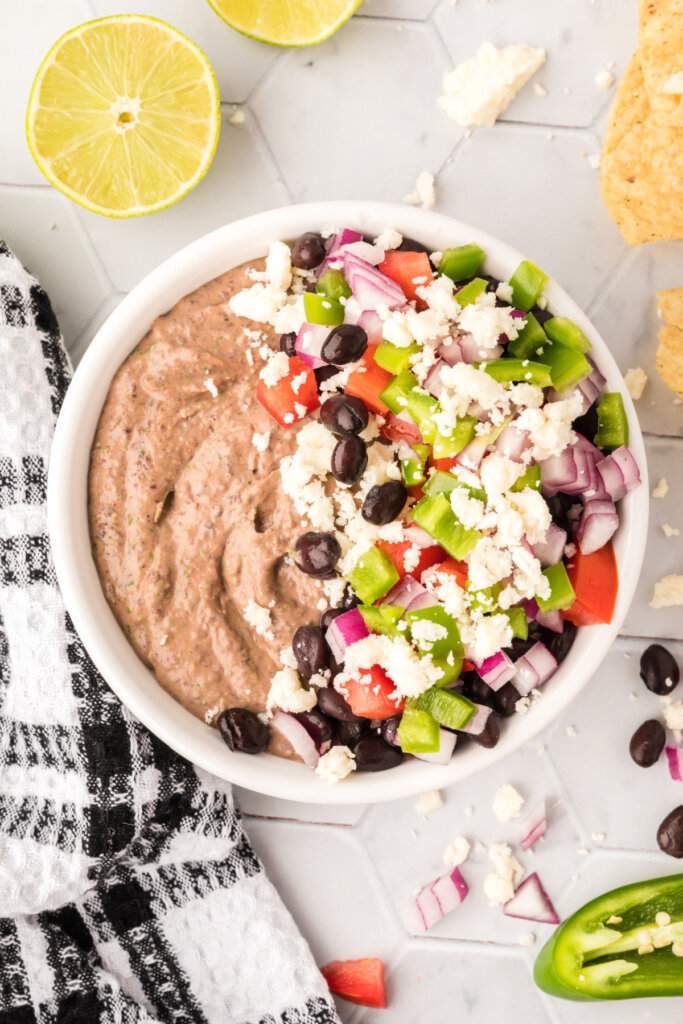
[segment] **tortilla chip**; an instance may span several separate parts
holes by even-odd
[[[639,10],[640,38],[639,46],[646,90],[653,113],[662,124],[683,127],[683,99],[680,92],[668,93],[665,89],[670,82],[676,87],[676,77],[683,69],[683,0],[640,0]]]
[[[683,238],[683,129],[661,124],[653,115],[645,87],[639,52],[637,50],[628,66],[617,90],[608,125],[601,163],[601,178],[603,201],[628,243],[634,245],[649,241]]]
[[[659,332],[659,346],[656,359],[656,368],[666,385],[683,397],[683,286],[679,288],[661,291],[657,294],[658,314],[666,322]]]

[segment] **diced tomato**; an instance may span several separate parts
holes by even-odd
[[[289,373],[269,387],[263,379],[259,378],[256,393],[257,399],[264,409],[282,426],[287,427],[301,419],[309,412],[320,405],[315,376],[312,369],[297,357],[289,357]],[[305,379],[298,381],[296,391],[292,386],[295,378],[300,377],[305,373]]]
[[[392,374],[379,366],[374,359],[374,353],[377,347],[369,345],[361,360],[359,365],[349,376],[345,389],[346,393],[360,397],[372,411],[381,415],[388,413],[388,408],[379,397],[380,393],[386,386],[392,378]]]
[[[384,423],[380,428],[380,432],[383,437],[393,442],[398,443],[404,439],[408,444],[423,444],[424,440],[417,424],[411,420],[394,414],[389,411]]]
[[[419,557],[416,565],[413,560],[409,558],[410,570],[405,566],[406,553],[413,547],[413,542],[409,539],[399,542],[389,542],[380,538],[376,541],[376,545],[386,551],[392,560],[401,578],[408,574],[419,580],[422,573],[428,568],[442,561],[445,553],[439,545],[435,544],[419,549]]]
[[[422,485],[414,485],[407,488],[408,493],[411,498],[418,500],[422,498],[425,494],[424,489]]]
[[[374,665],[370,669],[361,671],[359,680],[352,679],[344,681],[342,694],[350,705],[353,712],[360,717],[381,720],[391,717],[404,709],[404,702],[402,698],[397,704],[396,700],[390,699],[390,695],[396,692],[395,684],[379,665]]]
[[[605,546],[590,555],[582,555],[580,549],[567,561],[566,567],[569,578],[576,595],[576,600],[570,607],[562,612],[563,617],[578,626],[611,622],[614,611],[618,589],[618,569],[612,545],[609,541]]]
[[[418,305],[424,307],[424,303],[417,295],[417,288],[428,285],[435,278],[428,255],[423,252],[415,252],[390,250],[386,252],[384,260],[377,268],[388,277],[398,283],[408,300],[417,300]]]
[[[325,978],[331,992],[351,1002],[374,1008],[387,1008],[387,1003],[383,961],[377,958],[367,958],[358,960],[334,961],[321,968],[321,972]]]
[[[437,471],[450,472],[457,463],[457,456],[451,456],[453,457],[434,459],[430,459],[430,464],[434,466]]]
[[[452,558],[448,558],[440,564],[436,566],[436,571],[453,575],[462,589],[466,588],[468,576],[468,566],[465,562],[456,560]]]
[[[465,658],[463,661],[461,671],[463,673],[473,671],[475,667],[472,662]]]

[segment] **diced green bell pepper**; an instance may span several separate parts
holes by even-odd
[[[551,340],[558,342],[585,354],[591,350],[592,346],[589,340],[579,326],[569,318],[559,316],[551,318],[544,323],[544,331]]]
[[[344,307],[337,299],[329,298],[316,292],[304,292],[304,312],[308,323],[319,324],[333,327],[342,324],[344,320]]]
[[[683,873],[627,885],[603,894],[584,905],[559,926],[539,954],[534,969],[534,979],[539,988],[553,996],[579,1001],[606,1000],[663,996],[683,996],[683,958],[672,953],[672,943],[683,943]]]
[[[399,347],[388,341],[382,341],[378,346],[374,354],[374,360],[379,366],[395,375],[399,374],[403,371],[409,368],[411,357],[420,351],[420,347],[414,343],[408,346]]]
[[[401,748],[406,753],[434,753],[439,750],[440,742],[440,735],[439,726],[435,719],[426,711],[415,708],[406,708],[403,713],[398,728],[396,737]]]
[[[456,282],[472,277],[477,271],[485,255],[483,250],[478,245],[470,243],[444,250],[438,269],[438,274],[444,274]]]
[[[465,448],[474,438],[477,421],[476,417],[465,416],[457,420],[451,435],[445,436],[437,432],[433,442],[433,455],[434,459],[452,458]]]
[[[503,588],[503,583],[496,583],[489,587],[476,590],[472,588],[468,580],[466,589],[470,597],[470,607],[474,610],[480,610],[488,614],[498,613],[500,610],[497,603],[499,594]]]
[[[446,686],[459,677],[462,669],[463,661],[463,657],[456,657],[454,653],[449,659],[432,659],[433,664],[441,670],[441,677],[436,681],[434,685],[440,687]]]
[[[445,727],[452,730],[463,729],[476,713],[477,709],[476,705],[468,699],[457,692],[445,690],[437,686],[433,686],[418,697],[410,700],[407,706],[428,712],[435,720]]]
[[[460,306],[464,307],[475,302],[478,297],[486,290],[488,283],[485,279],[475,277],[455,293],[455,299]]]
[[[525,382],[543,388],[551,385],[551,371],[547,365],[526,359],[503,357],[486,363],[476,364],[497,381],[502,382]]]
[[[321,274],[316,284],[316,292],[330,299],[338,300],[342,297],[348,299],[352,294],[352,290],[347,281],[341,269],[329,268]]]
[[[360,605],[358,609],[363,618],[368,629],[373,632],[394,637],[398,636],[400,632],[396,627],[396,623],[400,620],[404,612],[403,608],[383,604],[378,606],[370,606]]]
[[[458,657],[463,657],[463,648],[458,627],[453,617],[448,614],[443,607],[437,605],[432,607],[406,612],[405,617],[410,626],[412,639],[419,651],[423,654],[430,654],[434,659],[441,660],[446,659],[451,651]],[[431,641],[420,638],[419,623],[425,622],[442,628],[439,632],[445,631],[445,635]]]
[[[421,444],[412,444],[411,447],[419,458],[416,460],[411,458],[401,460],[401,466],[403,481],[406,487],[419,486],[425,483],[426,479],[426,463],[430,453],[431,449],[429,445]]]
[[[447,494],[457,487],[461,487],[468,491],[469,496],[481,501],[486,502],[487,498],[486,492],[482,489],[473,487],[465,483],[450,473],[437,470],[430,476],[424,489],[426,495],[431,495],[440,493]]]
[[[558,392],[562,392],[573,387],[592,373],[592,366],[581,352],[555,341],[548,340],[543,352],[536,356],[537,361],[546,364],[549,368],[553,386]]]
[[[597,409],[598,421],[598,429],[594,439],[595,445],[604,451],[612,451],[623,445],[628,446],[629,440],[629,425],[621,393],[608,393],[603,394]]]
[[[406,410],[408,403],[408,396],[419,384],[415,375],[409,369],[405,369],[391,379],[380,394],[380,398],[393,414],[397,414]]]
[[[524,609],[520,607],[516,606],[502,611],[509,619],[513,634],[513,638],[518,638],[524,640],[528,639],[528,621]]]
[[[377,547],[373,547],[363,555],[346,577],[363,604],[368,605],[372,604],[390,590],[399,581],[399,574],[387,552]]]
[[[535,599],[541,612],[545,613],[550,611],[566,609],[572,605],[576,596],[563,563],[559,562],[543,570],[542,574],[547,578],[550,584],[550,593],[547,599],[536,595]]]
[[[419,427],[424,441],[430,445],[434,442],[437,432],[437,427],[433,420],[433,415],[441,411],[441,407],[436,399],[424,391],[417,388],[408,393],[406,410]]]
[[[473,550],[482,535],[478,530],[465,527],[456,517],[447,498],[442,494],[434,494],[422,498],[413,508],[411,513],[412,519],[440,544],[454,559],[461,560]]]
[[[529,465],[521,477],[519,477],[509,489],[513,492],[520,492],[527,488],[531,488],[535,490],[540,490],[541,484],[541,470],[539,465]]]
[[[507,353],[512,356],[523,359],[534,359],[549,341],[548,337],[543,328],[532,313],[527,312],[525,325],[515,339],[511,340],[507,346]]]
[[[513,305],[520,310],[529,311],[536,304],[550,277],[531,261],[523,260],[518,266],[510,279],[509,283],[512,288]]]

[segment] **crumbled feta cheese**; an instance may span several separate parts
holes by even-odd
[[[599,170],[601,166],[601,155],[596,153],[588,155],[588,162],[590,166],[593,170]]]
[[[567,736],[571,738],[576,736],[577,734],[576,728],[571,724],[566,726],[565,732]]]
[[[658,609],[666,607],[683,605],[683,575],[668,574],[655,583],[653,597],[650,603],[651,607]]]
[[[250,367],[253,367],[254,363],[254,359],[252,351],[249,349],[245,349],[245,357]]]
[[[596,831],[591,833],[591,840],[597,843],[604,842],[606,835],[602,832]]]
[[[280,476],[283,490],[291,499],[298,513],[303,517],[307,517],[316,529],[328,531],[334,529],[334,509],[332,501],[325,492],[325,485],[336,440],[335,436],[319,422],[311,421],[303,426],[297,436],[297,449],[293,455],[284,457],[280,463]]]
[[[204,720],[207,725],[211,725],[215,717],[218,713],[219,709],[219,705],[217,704],[207,709],[204,715]]]
[[[455,487],[451,492],[449,496],[452,509],[455,515],[465,528],[477,528],[481,521],[484,511],[484,503],[477,499],[470,497],[469,493],[463,488],[459,487]]]
[[[285,667],[273,676],[267,700],[267,711],[270,717],[274,708],[278,708],[286,712],[295,713],[311,710],[317,703],[316,693],[312,690],[307,690],[302,687],[299,677],[296,671],[289,667]]]
[[[443,251],[437,250],[431,253],[429,258],[431,262],[434,267],[438,268],[443,258]]]
[[[680,534],[679,529],[674,527],[667,523],[663,523],[661,528],[666,538],[671,538]]]
[[[297,395],[301,387],[306,381],[308,377],[308,372],[304,370],[299,374],[293,377],[291,384],[292,390]]]
[[[525,696],[520,698],[515,704],[515,712],[519,715],[525,715],[529,710],[531,706],[531,701],[529,697]]]
[[[421,550],[417,544],[411,544],[405,552],[403,556],[404,568],[407,573],[412,573],[417,566],[419,562],[421,554]]]
[[[495,872],[488,875],[484,881],[483,888],[491,906],[498,906],[511,899],[517,886],[524,875],[524,868],[512,854],[511,848],[506,844],[493,844],[489,849],[489,857],[495,868]]]
[[[537,82],[533,86],[533,90],[536,95],[540,97],[545,97],[547,94],[547,90],[542,84]]]
[[[512,317],[510,308],[503,306],[497,306],[495,293],[489,292],[483,292],[474,302],[462,307],[457,321],[462,331],[469,332],[482,350],[494,349],[501,334],[505,334],[510,341],[515,340],[527,321],[523,319]]]
[[[217,388],[212,377],[208,377],[203,382],[204,386],[214,399],[218,398],[219,393]]]
[[[343,674],[336,677],[335,686],[344,694],[344,681],[349,678],[355,678],[375,665],[380,665],[394,683],[396,690],[389,697],[398,703],[401,696],[417,697],[441,678],[441,670],[433,664],[430,655],[420,656],[403,636],[392,638],[382,635],[372,634],[362,640],[356,642],[347,649]]]
[[[521,810],[524,803],[524,799],[518,791],[510,784],[506,784],[499,788],[495,795],[492,806],[493,811],[499,822],[505,823],[520,816]]]
[[[263,380],[267,387],[274,387],[278,382],[289,374],[289,359],[285,352],[271,353],[265,365],[259,372],[259,377]]]
[[[536,937],[535,933],[531,932],[521,934],[518,940],[520,945],[525,947],[529,947],[534,945],[536,941]]]
[[[667,495],[669,488],[667,478],[661,478],[656,486],[652,489],[652,497],[656,499],[662,499]]]
[[[533,443],[533,460],[540,462],[552,456],[561,454],[568,445],[574,442],[576,436],[572,428],[572,422],[583,410],[583,400],[581,394],[577,391],[564,400],[546,404],[540,409],[524,409],[517,418],[516,425],[522,430],[527,430]]]
[[[261,606],[251,599],[247,603],[244,613],[245,620],[258,634],[268,640],[275,639],[272,630],[271,612],[269,608]]]
[[[666,726],[670,730],[676,732],[683,730],[683,701],[679,700],[664,706],[663,712]]]
[[[630,368],[624,376],[624,383],[632,399],[637,401],[641,397],[648,380],[648,376],[640,366],[635,368]]]
[[[425,170],[418,174],[415,186],[415,191],[405,196],[403,201],[412,205],[419,205],[426,209],[430,208],[435,204],[436,198],[434,175],[430,172]]]
[[[275,288],[285,291],[291,286],[292,277],[291,251],[285,243],[280,241],[276,241],[271,244],[266,261],[266,271],[267,281]]]
[[[452,868],[459,866],[466,861],[470,853],[471,845],[465,836],[457,836],[446,848],[443,855],[443,860],[445,864]]]
[[[416,812],[421,815],[427,815],[443,806],[443,800],[441,794],[438,790],[432,790],[421,795],[417,800],[414,806]]]
[[[513,300],[513,290],[511,285],[507,282],[500,281],[496,290],[496,297],[502,301],[511,305]]]
[[[228,119],[229,123],[233,125],[237,125],[241,124],[245,122],[245,115],[243,111],[239,110],[235,110],[229,115]]]
[[[391,227],[386,227],[374,241],[375,246],[382,249],[387,250],[397,249],[401,244],[403,240],[403,236],[395,229]]]
[[[448,630],[442,624],[425,619],[416,619],[411,625],[411,635],[413,640],[420,646],[423,651],[429,652],[436,641],[446,639],[448,635]]]
[[[262,433],[254,432],[252,436],[252,445],[260,452],[265,452],[269,446],[271,431],[266,431]]]
[[[522,87],[545,61],[545,51],[526,44],[514,44],[498,49],[489,42],[483,42],[475,56],[466,60],[443,78],[444,95],[439,98],[439,106],[462,126],[474,124],[492,126],[514,98]]]
[[[330,783],[338,783],[356,769],[356,762],[354,753],[346,746],[339,745],[333,747],[319,758],[315,771],[321,778]]]
[[[502,648],[509,646],[512,641],[512,631],[509,619],[503,614],[483,616],[474,622],[474,641],[471,649],[477,662],[481,662],[490,657]]]
[[[500,452],[494,451],[485,457],[480,466],[480,474],[482,486],[489,496],[493,497],[509,490],[523,473],[525,468],[523,464],[508,458]]]
[[[611,88],[614,83],[615,79],[614,75],[610,72],[603,69],[595,76],[595,82],[600,88],[607,89]]]

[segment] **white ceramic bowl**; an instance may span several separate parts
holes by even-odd
[[[91,553],[87,515],[87,481],[90,447],[113,374],[158,316],[199,286],[236,265],[264,254],[274,239],[292,239],[304,231],[347,225],[374,236],[389,225],[437,250],[474,240],[486,251],[485,271],[507,280],[523,256],[493,237],[445,216],[405,206],[377,202],[335,201],[293,206],[264,213],[219,228],[178,252],[140,282],[114,311],[95,336],[76,371],[57,424],[51,456],[48,487],[49,530],[56,570],[67,608],[92,659],[116,694],[153,733],[189,760],[220,777],[264,794],[300,801],[341,804],[390,800],[438,788],[482,770],[523,745],[562,711],[591,678],[612,644],[631,602],[643,559],[648,519],[648,490],[645,451],[635,412],[614,359],[593,325],[567,294],[552,280],[545,291],[551,310],[576,320],[592,342],[597,362],[611,390],[622,392],[629,420],[632,449],[644,482],[621,502],[620,527],[614,543],[621,578],[613,624],[581,628],[570,653],[527,714],[505,722],[500,743],[491,751],[472,744],[457,752],[447,767],[410,759],[394,770],[375,774],[355,773],[340,784],[330,786],[302,765],[264,754],[256,757],[230,752],[216,731],[191,715],[160,688],[127,642],[104,597]]]

